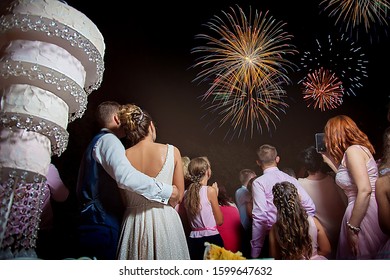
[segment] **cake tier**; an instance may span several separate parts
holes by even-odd
[[[8,60],[0,60],[0,88],[5,88],[14,84],[24,84],[34,86],[51,92],[59,97],[67,104],[69,108],[68,110],[69,114],[73,114],[77,117],[81,117],[86,109],[87,105],[87,96],[85,91],[74,81],[63,74],[52,69],[44,66],[27,62]],[[70,121],[74,121],[74,117],[70,116]]]
[[[80,87],[84,87],[85,83],[85,76],[86,74],[83,66],[81,62],[64,49],[56,45],[49,43],[37,41],[17,40],[13,40],[0,51],[0,57],[4,60],[9,60],[25,62],[41,65],[54,70],[65,75],[77,83]]]
[[[35,132],[14,128],[11,129],[7,128],[0,128],[0,168],[8,168],[24,170],[35,173],[41,174],[42,176],[46,176],[51,159],[51,154],[50,141],[47,137]]]
[[[66,129],[68,124],[68,105],[60,98],[50,92],[34,86],[23,84],[13,84],[0,90],[0,112],[18,113],[35,116],[48,120],[58,125],[64,129]]]
[[[0,44],[18,39],[47,42],[60,46],[65,49],[80,61],[83,65],[86,72],[85,90],[89,93],[100,87],[104,70],[104,63],[103,59],[105,48],[104,39],[94,23],[83,14],[72,7],[66,4],[56,0],[5,0],[4,7],[0,14],[2,14],[0,21]]]
[[[91,42],[97,49],[102,56],[104,55],[105,49],[104,39],[97,27],[87,16],[66,3],[56,0],[1,0],[9,2],[8,7],[5,8],[7,13],[34,15],[41,17],[55,20],[77,31]]]
[[[14,40],[3,46],[0,52],[0,65],[3,66],[0,72],[7,81],[4,81],[3,86],[7,84],[20,83],[31,84],[54,93],[64,100],[68,105],[70,113],[78,112],[80,116],[85,109],[87,101],[85,92],[83,90],[85,82],[85,71],[83,65],[74,57],[68,52],[62,48],[54,44],[37,41],[18,40]]]

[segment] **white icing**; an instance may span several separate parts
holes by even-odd
[[[50,121],[66,129],[68,124],[68,115],[69,107],[62,99],[50,92],[34,86],[23,84],[14,84],[0,90],[1,97],[0,104],[0,111],[3,112],[19,113],[36,116]]]
[[[50,68],[67,76],[76,82],[80,87],[84,87],[86,74],[82,63],[64,49],[54,44],[37,41],[17,40],[13,40],[1,51],[2,59],[10,59],[16,61],[35,63]]]
[[[9,168],[15,168],[41,174],[41,175],[46,176],[51,159],[51,153],[50,140],[46,137],[40,134],[22,129],[12,128],[14,129],[0,129],[0,167]]]
[[[103,58],[105,49],[103,37],[95,25],[82,13],[68,5],[57,0],[0,0],[0,111],[1,115],[0,138],[0,176],[7,190],[0,190],[0,198],[5,192],[19,194],[13,190],[11,184],[17,187],[21,180],[28,180],[27,176],[35,178],[38,173],[45,178],[51,161],[52,151],[64,151],[68,137],[62,130],[67,127],[69,111],[78,117],[85,110],[87,98],[83,91],[89,93],[100,86],[104,70]],[[13,218],[20,216],[18,202],[5,198],[0,206],[0,212],[8,213],[3,224],[11,226],[1,229],[7,243],[5,248],[12,255],[18,256],[18,251],[12,252],[13,248],[24,250],[34,249],[40,212],[36,209],[31,208],[30,219],[25,221]],[[14,238],[15,234],[12,224],[21,227],[20,222],[29,230],[23,231],[23,237]],[[22,195],[34,196],[39,190],[27,189]]]
[[[54,19],[76,30],[93,43],[100,53],[102,57],[104,56],[105,48],[104,40],[102,35],[94,23],[83,13],[68,5],[57,0],[13,0],[7,10],[10,13],[34,15],[45,17],[50,19]]]
[[[60,46],[65,49],[80,61],[84,67],[86,74],[85,82],[83,86],[88,93],[99,88],[102,81],[104,69],[104,63],[103,59],[105,49],[104,38],[93,22],[82,13],[70,6],[57,0],[0,0],[5,8],[0,13],[2,16],[2,21],[0,21],[0,29],[4,28],[4,33],[0,33],[0,46],[6,42],[17,39],[23,39],[47,42]]]

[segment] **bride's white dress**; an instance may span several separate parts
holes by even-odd
[[[122,225],[122,230],[118,250],[118,259],[127,260],[186,260],[190,258],[185,235],[181,220],[177,212],[173,207],[156,202],[149,201],[142,196],[130,191],[123,190],[123,197],[127,206]],[[174,168],[174,146],[167,144],[167,156],[164,164],[156,179],[165,183],[172,184]]]

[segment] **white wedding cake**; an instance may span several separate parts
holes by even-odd
[[[53,154],[60,155],[66,148],[68,140],[67,124],[77,118],[81,118],[86,109],[88,94],[100,87],[103,77],[105,44],[102,36],[95,24],[82,13],[62,1],[54,0],[1,0],[0,7],[0,171],[1,178],[0,192],[0,259],[20,257],[33,257],[38,226],[39,222],[42,187],[45,183],[47,171]],[[25,215],[20,215],[23,208]]]

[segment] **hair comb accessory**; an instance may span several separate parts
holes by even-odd
[[[144,113],[140,107],[137,107],[137,108],[139,111],[140,112],[139,115],[137,122],[137,124],[140,124],[144,117]]]

